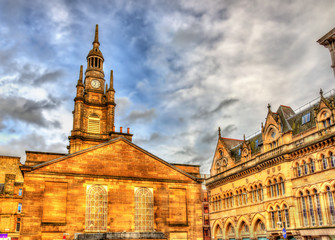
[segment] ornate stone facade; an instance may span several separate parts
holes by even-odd
[[[207,185],[210,195],[210,222],[213,239],[283,239],[285,232],[288,239],[333,239],[335,235],[335,212],[334,208],[335,194],[335,94],[334,90],[324,94],[321,89],[319,99],[309,103],[295,112],[290,107],[281,105],[274,113],[269,105],[265,124],[261,123],[261,132],[243,140],[223,138],[219,128],[219,136],[211,168],[211,176],[207,181]],[[334,66],[334,33],[334,28],[317,42],[327,46],[330,50]]]

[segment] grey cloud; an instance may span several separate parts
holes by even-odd
[[[175,155],[181,155],[192,156],[196,154],[196,153],[192,147],[190,146],[182,146],[184,147],[180,150],[175,152]]]
[[[152,121],[155,116],[156,116],[155,109],[150,109],[142,111],[135,110],[133,111],[127,116],[126,121],[130,123],[145,122],[147,123],[148,122]]]
[[[224,136],[228,136],[232,133],[237,130],[237,126],[233,124],[230,124],[224,128],[221,132],[221,135]]]
[[[25,150],[39,151],[48,152],[53,152],[66,153],[66,142],[58,142],[50,144],[47,144],[46,138],[48,138],[48,136],[44,136],[33,132],[32,133],[25,135],[24,135],[17,139],[14,139],[10,141],[6,144],[4,145],[0,145],[0,150],[1,154],[21,157],[21,162],[25,160]]]
[[[206,144],[213,143],[213,140],[214,142],[217,138],[217,134],[215,131],[214,133],[210,134],[212,133],[208,133],[204,134],[205,135],[201,138],[201,142]]]
[[[11,97],[13,96],[5,98],[0,96],[0,112],[1,114],[0,119],[0,123],[2,123],[2,127],[4,125],[3,121],[7,118],[13,120],[25,122],[29,124],[33,124],[42,127],[48,127],[52,126],[54,128],[61,128],[61,124],[58,120],[51,121],[46,119],[42,114],[43,110],[48,110],[55,109],[61,102],[60,100],[50,96],[47,100],[35,101],[28,99],[20,97]]]
[[[220,102],[218,106],[212,110],[208,110],[203,108],[198,111],[194,116],[193,114],[193,118],[203,118],[208,117],[213,114],[220,111],[223,108],[228,107],[237,102],[239,100],[235,98],[229,98],[231,99],[226,99]]]

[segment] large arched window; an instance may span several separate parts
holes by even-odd
[[[91,114],[88,118],[88,132],[90,133],[94,133],[99,134],[100,132],[100,119],[98,115],[96,114]]]
[[[249,235],[250,233],[249,234],[250,230],[249,232],[249,227],[244,221],[241,225],[240,231],[240,235]]]
[[[309,191],[307,191],[307,196],[309,208],[310,217],[310,221],[313,227],[314,225],[315,227],[315,220],[314,209],[313,205],[312,196],[311,196]]]
[[[335,224],[335,215],[334,202],[333,193],[330,189],[329,187],[326,188],[327,192],[328,200],[328,204],[330,219],[331,224]]]
[[[256,225],[255,223],[255,228],[254,232],[257,234],[261,233],[265,233],[266,232],[266,228],[264,223],[260,220],[257,220]]]
[[[307,226],[308,224],[307,212],[305,199],[302,192],[300,192],[300,198],[301,206],[303,221],[303,226]]]
[[[153,197],[153,193],[151,189],[145,188],[138,188],[136,189],[135,190],[135,231],[144,232],[150,232],[154,230],[154,210]]]
[[[319,195],[316,189],[314,189],[314,197],[316,205],[316,210],[318,218],[318,222],[321,227],[323,224],[322,215],[321,206],[320,202]]]
[[[87,188],[86,197],[86,218],[85,216],[86,224],[86,230],[89,231],[95,232],[106,231],[107,229],[107,192],[106,187],[99,185],[92,185],[94,186],[90,186]]]
[[[271,223],[273,229],[275,229],[276,225],[275,212],[273,208],[274,207],[270,207]]]
[[[218,225],[217,225],[214,231],[214,234],[215,240],[222,240],[223,238],[223,233],[221,227]]]
[[[283,215],[285,219],[284,220],[285,226],[283,227],[288,228],[290,227],[289,211],[288,207],[286,206],[288,205],[284,205]]]

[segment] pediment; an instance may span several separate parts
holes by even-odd
[[[155,180],[194,181],[196,178],[181,170],[141,148],[122,137],[107,142],[72,154],[36,165],[31,168],[31,172],[36,173],[49,173],[63,175],[96,176],[111,178],[141,179],[146,180],[155,179]]]

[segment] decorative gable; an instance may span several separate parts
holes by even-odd
[[[316,125],[318,130],[325,129],[329,127],[334,121],[334,114],[335,104],[334,97],[329,98],[331,99],[327,99],[323,96],[323,92],[321,88],[320,91],[320,101],[318,105],[314,108],[314,113]]]
[[[280,143],[280,138],[282,134],[282,127],[281,120],[279,114],[275,113],[271,111],[271,106],[272,105],[268,104],[268,112],[265,124],[264,127],[262,124],[262,136],[265,150],[269,150],[273,148],[276,148]]]

